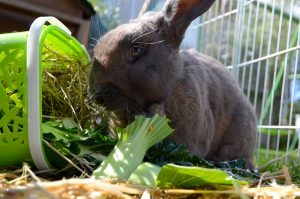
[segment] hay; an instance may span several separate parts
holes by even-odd
[[[104,107],[94,103],[88,93],[88,77],[90,66],[90,64],[85,65],[78,60],[78,58],[61,54],[57,52],[49,46],[45,45],[42,52],[43,67],[42,76],[42,108],[43,122],[51,120],[60,119],[67,117],[72,118],[79,126],[81,130],[85,127],[90,127],[101,122],[108,125],[108,132],[114,137],[116,137],[115,127],[118,127],[124,125],[123,118],[120,117],[120,113],[116,114],[116,113],[106,111]]]
[[[101,107],[93,103],[88,97],[87,86],[88,88],[88,74],[89,64],[87,65],[82,64],[77,58],[60,54],[45,44],[42,54],[43,65],[42,78],[42,108],[43,120],[56,119],[60,119],[64,117],[70,117],[79,124],[80,128],[84,125],[89,125],[98,117],[104,115],[104,108]]]
[[[7,171],[4,173],[0,174],[0,198],[21,198],[25,199],[34,198],[63,198],[67,199],[78,198],[110,198],[117,199],[122,198],[126,199],[137,198],[151,198],[155,199],[162,198],[276,198],[293,198],[300,197],[300,189],[295,185],[277,185],[274,180],[271,184],[258,185],[252,188],[246,187],[235,187],[235,189],[229,190],[190,189],[160,189],[136,185],[120,181],[102,181],[89,178],[78,178],[64,179],[53,181],[51,178],[51,172],[34,172],[26,165],[21,169]]]

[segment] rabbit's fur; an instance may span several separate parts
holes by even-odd
[[[223,161],[241,158],[246,159],[248,168],[253,168],[252,161],[256,137],[256,118],[252,107],[227,68],[214,59],[199,53],[194,50],[180,51],[179,47],[186,29],[193,19],[202,14],[213,4],[214,0],[168,0],[161,11],[151,15],[145,15],[128,24],[122,25],[104,35],[98,42],[94,50],[94,61],[89,80],[90,92],[97,103],[105,105],[109,110],[123,110],[127,112],[129,118],[138,114],[144,114],[151,115],[155,113],[166,114],[171,120],[171,126],[176,129],[171,138],[179,143],[186,144],[192,153],[199,155],[208,160]]]

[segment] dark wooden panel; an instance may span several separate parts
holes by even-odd
[[[82,11],[80,7],[76,4],[74,0],[9,0],[11,1],[22,2],[26,2],[31,3],[34,5],[39,6],[50,9],[55,10],[58,12],[60,12],[64,13],[78,17],[82,17]]]

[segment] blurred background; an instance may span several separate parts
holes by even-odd
[[[65,24],[72,32],[75,37],[83,44],[88,45],[89,31],[91,23],[91,17],[95,15],[95,11],[89,2],[84,0],[50,0],[52,1],[44,0],[0,0],[0,33],[4,33],[18,31],[28,31],[32,22],[39,16],[55,16]]]

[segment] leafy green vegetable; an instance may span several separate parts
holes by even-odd
[[[134,122],[130,124],[124,129],[116,129],[120,137],[115,147],[107,157],[101,164],[99,168],[94,171],[93,176],[98,179],[107,177],[114,178],[119,178],[127,180],[130,176],[142,162],[146,152],[149,148],[158,142],[162,140],[173,132],[173,129],[168,125],[169,121],[164,115],[164,117],[156,115],[151,118],[147,118],[143,116],[136,116]]]
[[[79,126],[76,122],[75,124],[75,121],[70,118],[64,118],[62,121],[63,126],[67,129],[70,129],[79,128]]]
[[[107,177],[109,176],[127,179],[139,164],[143,162],[148,162],[161,167],[169,163],[185,166],[195,166],[199,167],[219,169],[224,171],[236,179],[251,180],[259,178],[259,174],[251,172],[245,169],[245,161],[241,160],[237,160],[220,163],[215,163],[201,159],[197,156],[190,154],[186,146],[173,141],[165,139],[152,146],[147,152],[147,149],[155,142],[153,141],[150,142],[156,133],[164,135],[164,133],[159,132],[162,128],[148,135],[150,131],[154,129],[155,122],[159,122],[159,118],[163,121],[157,124],[156,129],[160,125],[164,125],[167,131],[171,129],[166,127],[168,122],[167,118],[157,117],[154,122],[140,116],[134,124],[130,124],[126,129],[117,129],[119,136],[123,146],[118,146],[113,150],[128,150],[135,151],[134,153],[128,152],[123,153],[125,158],[119,157],[112,161],[119,161],[114,165],[121,166],[114,171],[107,171],[109,164],[104,162],[102,166],[94,173],[101,177]],[[110,137],[105,131],[106,126],[99,125],[94,128],[80,130],[78,125],[71,119],[65,118],[61,120],[48,122],[42,124],[43,134],[43,138],[61,153],[77,164],[80,158],[87,163],[95,170],[100,164],[113,149],[117,142],[117,140]],[[65,167],[68,163],[57,155],[56,153],[45,146],[48,159],[49,159],[53,166],[59,169]],[[132,168],[125,177],[118,176],[122,169]],[[161,136],[158,136],[155,140],[161,140]],[[126,166],[126,157],[130,164]],[[146,170],[141,178],[148,174]],[[147,153],[143,159],[142,154]],[[135,144],[123,144],[127,142]],[[85,167],[81,163],[79,167]],[[144,120],[148,121],[144,124]],[[153,181],[149,185],[153,185]],[[104,168],[105,163],[107,168]],[[151,167],[149,172],[152,172]],[[131,164],[137,164],[134,166]],[[90,168],[88,171],[92,171]],[[111,173],[115,173],[113,176]]]
[[[171,163],[178,165],[189,166],[196,166],[208,168],[215,168],[215,165],[211,162],[202,159],[197,156],[193,155],[191,155],[187,147],[188,146],[186,146],[182,144],[178,144],[174,141],[166,139],[158,143],[149,149],[145,156],[144,161],[146,162],[150,162],[154,164],[162,167],[163,165]]]
[[[166,139],[151,147],[145,155],[144,162],[150,162],[156,165],[161,167],[167,164],[174,164],[184,166],[194,166],[206,168],[211,168],[223,170],[231,176],[237,179],[246,179],[251,180],[260,178],[259,174],[246,169],[246,165],[244,160],[234,160],[220,163],[216,163],[202,159],[199,156],[191,155],[186,145],[178,144],[174,141]]]
[[[228,186],[231,187],[233,183],[243,185],[248,185],[248,183],[244,181],[240,181],[233,178],[225,172],[218,169],[211,169],[198,167],[180,166],[172,164],[168,164],[163,166],[156,180],[156,186],[162,188],[168,188],[179,187],[184,188],[205,187],[210,186],[216,188],[223,188]]]
[[[117,141],[106,134],[104,130],[104,126],[99,125],[95,128],[80,130],[77,124],[72,120],[68,118],[64,118],[63,120],[52,121],[46,122],[42,124],[43,139],[49,143],[58,151],[70,159],[74,159],[75,155],[78,159],[82,158],[87,161],[92,168],[97,168],[103,160],[108,153],[112,150]],[[61,157],[50,149],[45,144],[46,154],[49,160],[54,167],[60,169],[61,169],[68,164]]]
[[[155,187],[155,183],[158,175],[161,169],[161,167],[155,165],[147,162],[145,162],[138,166],[138,168],[133,172],[128,180],[129,181],[138,184],[142,185]]]

